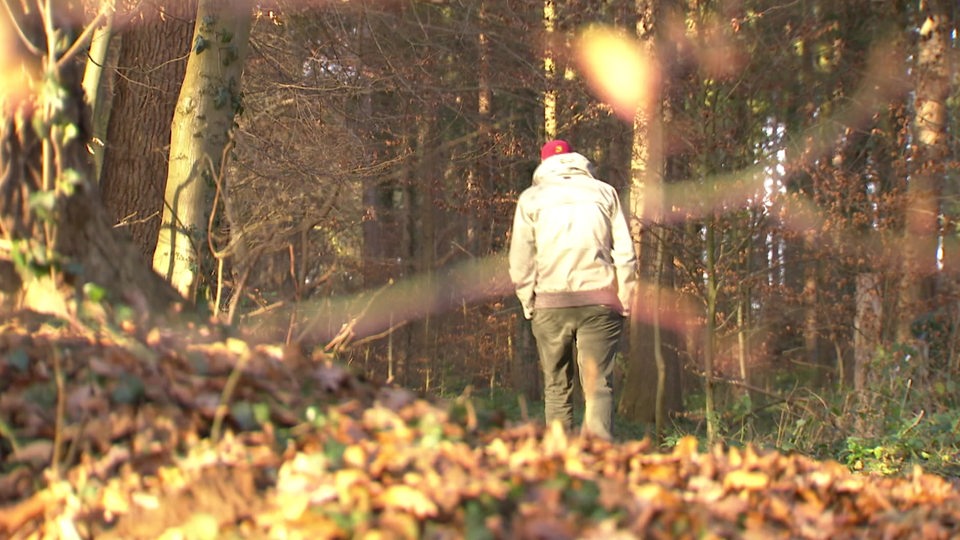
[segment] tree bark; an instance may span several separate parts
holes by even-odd
[[[240,80],[252,21],[252,1],[199,0],[193,40],[171,130],[170,156],[160,231],[153,261],[155,270],[170,281],[185,298],[193,299],[203,267],[200,253],[207,249],[206,241],[208,225],[208,195],[215,186],[220,185],[223,154],[229,143],[234,117],[241,108]]]
[[[160,4],[146,3],[139,6],[139,12],[120,14],[121,18],[130,17],[130,22],[116,29],[120,47],[115,69],[106,75],[112,78],[113,88],[100,184],[100,194],[111,222],[127,233],[146,261],[151,261],[157,243],[165,182],[167,175],[171,126],[178,93],[182,83],[197,9],[197,0],[174,0]]]
[[[854,331],[853,388],[858,409],[853,416],[855,420],[853,428],[859,437],[871,437],[876,435],[878,413],[874,385],[870,380],[871,362],[875,357],[881,342],[881,322],[883,314],[878,274],[866,273],[856,276],[856,311],[854,321]]]

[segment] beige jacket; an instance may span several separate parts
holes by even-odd
[[[550,156],[540,164],[534,173],[532,186],[520,195],[516,209],[509,253],[509,273],[526,318],[531,318],[535,307],[548,308],[593,305],[607,305],[628,317],[637,277],[637,262],[632,240],[616,190],[611,186],[594,178],[589,160],[577,152]]]

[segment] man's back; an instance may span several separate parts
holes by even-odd
[[[592,177],[590,162],[580,154],[570,152],[545,159],[534,173],[533,185],[522,193],[518,201],[510,256],[511,276],[519,288],[529,286],[529,304],[525,304],[525,310],[535,302],[539,307],[556,307],[597,304],[608,305],[621,312],[630,306],[623,306],[618,294],[623,276],[618,276],[618,272],[632,274],[635,261],[633,248],[615,188]]]

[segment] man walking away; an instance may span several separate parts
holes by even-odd
[[[613,187],[595,178],[592,165],[586,157],[573,151],[565,140],[553,140],[542,147],[540,164],[533,174],[532,185],[520,195],[516,209],[509,253],[509,272],[526,319],[531,319],[544,379],[545,422],[559,421],[567,431],[573,431],[574,346],[585,402],[583,432],[610,440],[613,435],[613,366],[625,317],[629,316],[632,296],[636,287],[637,262],[633,244],[617,192]]]

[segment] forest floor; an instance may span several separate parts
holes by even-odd
[[[308,358],[296,349],[255,343],[207,327],[175,332],[153,331],[140,342],[105,338],[24,314],[0,321],[0,538],[129,539],[333,538],[534,539],[595,538],[948,538],[960,535],[960,492],[951,481],[918,469],[897,478],[855,474],[839,463],[746,448],[700,449],[697,439],[684,438],[671,449],[659,450],[646,440],[609,442],[564,433],[538,424],[508,422],[500,413],[479,408],[467,397],[443,401],[425,399],[403,388],[367,381],[327,358]]]

